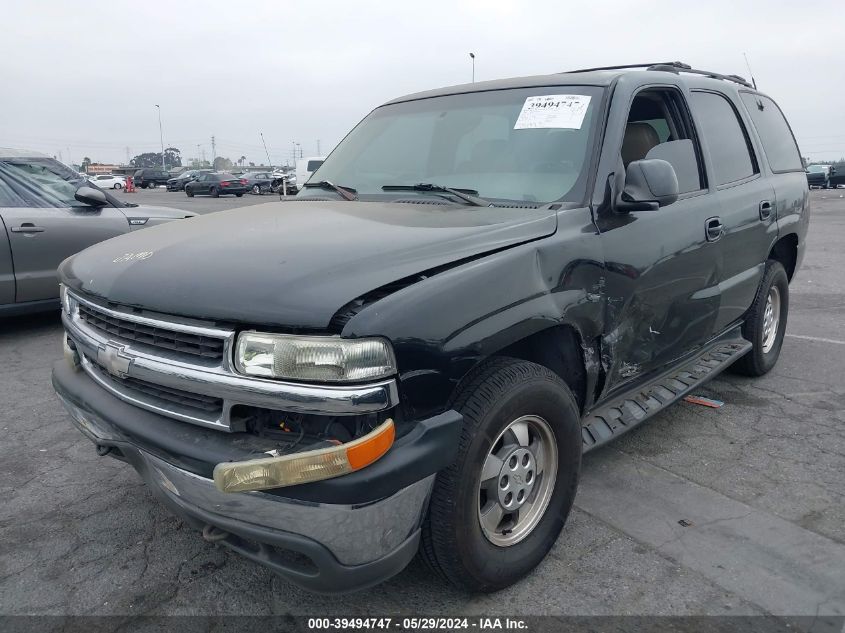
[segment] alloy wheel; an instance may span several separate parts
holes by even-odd
[[[489,542],[501,547],[509,547],[525,539],[542,519],[554,490],[558,464],[558,453],[554,433],[548,422],[539,416],[527,415],[512,421],[502,432],[493,444],[483,464],[478,491],[478,517],[482,531]]]

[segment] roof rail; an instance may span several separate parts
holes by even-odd
[[[561,74],[570,73],[577,73],[607,70],[620,70],[638,68],[644,68],[658,66],[675,66],[679,68],[689,68],[691,67],[678,61],[662,62],[638,64],[616,65],[612,66],[598,67],[565,71]]]
[[[695,69],[689,65],[678,61],[672,62],[662,62],[650,64],[635,64],[592,68],[569,71],[564,71],[570,73],[576,73],[606,70],[620,70],[638,68],[644,68],[649,71],[656,71],[671,72],[676,74],[685,73],[694,74],[722,80],[731,81],[742,85],[749,88],[755,88],[755,86],[740,76],[735,74],[727,75],[705,70]]]

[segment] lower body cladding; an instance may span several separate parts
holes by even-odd
[[[376,463],[355,473],[332,480],[283,489],[282,493],[290,491],[290,497],[268,492],[223,493],[215,485],[213,480],[185,467],[192,461],[182,454],[168,460],[168,454],[139,442],[120,422],[135,408],[100,390],[88,377],[60,362],[54,368],[53,385],[76,426],[97,445],[100,455],[109,454],[132,465],[156,496],[188,524],[201,531],[205,539],[226,547],[270,569],[306,589],[322,593],[337,593],[370,587],[400,572],[416,554],[420,538],[420,527],[426,511],[436,471],[430,469],[444,467],[443,458],[450,459],[448,444],[455,446],[456,430],[460,428],[461,416],[450,411],[448,423],[440,423],[435,433],[417,434],[417,440],[402,444],[401,437],[383,459],[400,468],[404,460],[413,474],[385,472],[385,464]],[[338,498],[337,488],[330,487],[348,477],[362,480],[362,486],[381,490],[385,496],[364,501],[355,493],[347,504]],[[327,486],[329,502],[319,501],[320,485]],[[398,481],[399,489],[385,490],[384,480]],[[155,414],[134,409],[141,418]],[[296,488],[307,488],[309,494],[297,494]],[[421,469],[420,458],[427,463]]]

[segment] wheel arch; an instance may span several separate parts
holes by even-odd
[[[789,233],[779,238],[771,248],[768,258],[780,262],[783,266],[786,272],[788,280],[791,282],[793,276],[796,269],[798,254],[798,235],[795,233]]]
[[[561,378],[571,390],[581,413],[592,402],[591,395],[595,385],[596,373],[589,370],[591,366],[599,367],[594,348],[585,339],[580,329],[572,324],[555,324],[527,335],[503,346],[488,354],[467,371],[455,387],[452,398],[470,381],[491,362],[503,358],[510,358],[528,361],[547,368]]]

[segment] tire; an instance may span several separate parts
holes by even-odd
[[[186,187],[185,190],[187,197],[194,197],[194,193],[193,193],[192,189]]]
[[[461,386],[452,406],[465,416],[456,459],[452,465],[437,474],[422,532],[421,555],[430,567],[458,588],[474,592],[490,592],[509,586],[530,572],[549,552],[563,527],[575,497],[580,469],[582,446],[580,416],[575,400],[565,383],[555,374],[543,366],[510,358],[498,358],[488,363]],[[510,532],[504,529],[515,515],[507,513],[482,527],[483,508],[503,508],[500,501],[506,483],[517,495],[533,480],[533,487],[523,498],[519,519]],[[512,451],[524,451],[524,441],[519,445],[514,441],[520,436],[506,430],[521,423],[527,429],[524,436],[542,429],[540,421],[551,434],[544,442],[531,435],[533,461],[522,462],[524,454],[517,461],[537,468],[537,476],[532,480],[531,470],[523,470],[519,478],[514,476]],[[482,486],[482,470],[495,473],[501,463],[501,469]],[[542,450],[543,446],[554,447],[556,460]],[[502,457],[486,469],[492,452]],[[536,460],[538,455],[543,455],[544,469]]]
[[[747,376],[757,377],[766,374],[775,366],[780,353],[787,323],[789,298],[789,282],[785,271],[781,263],[774,260],[768,260],[761,283],[751,307],[746,315],[742,328],[743,337],[752,343],[753,347],[748,353],[731,366],[730,370],[734,373]],[[771,301],[773,311],[772,316],[777,318],[776,322],[767,327],[767,311]],[[774,333],[770,334],[773,327]]]
[[[242,193],[237,193],[235,194],[237,198],[239,198],[243,197],[244,194]]]
[[[123,187],[123,185],[122,184],[118,182],[113,185],[113,189],[118,190],[122,189]]]
[[[210,192],[211,197],[215,198],[219,198],[219,192],[217,188],[215,187],[211,187]]]
[[[256,185],[253,186],[251,190],[252,194],[257,195],[261,195],[261,190],[260,186],[256,184]]]

